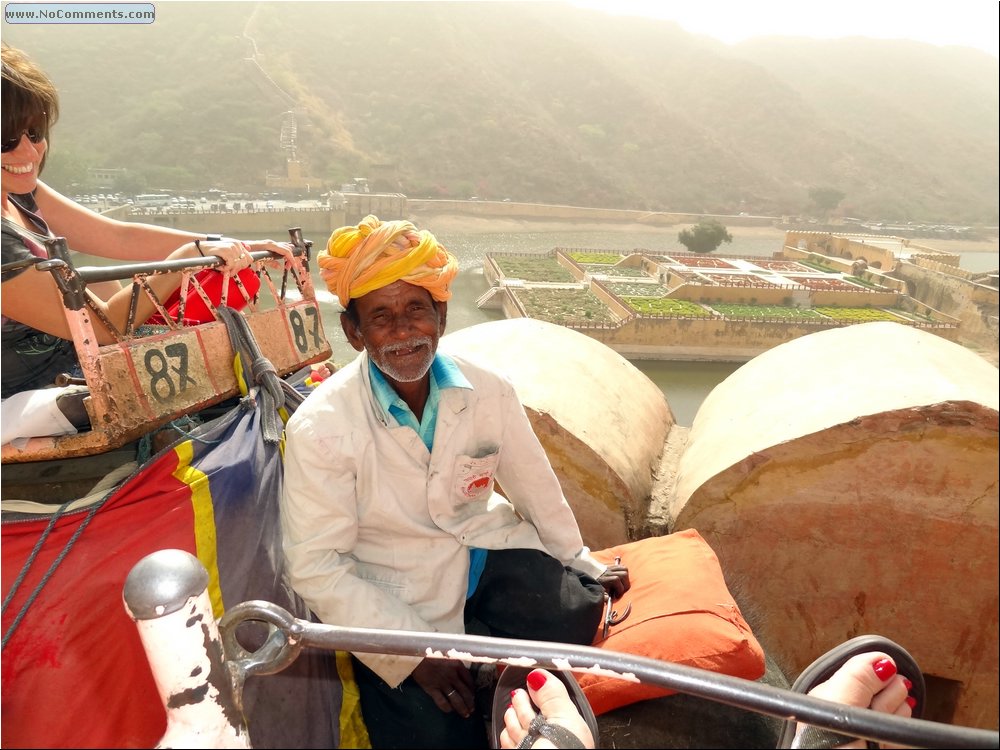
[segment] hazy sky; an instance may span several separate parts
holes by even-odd
[[[939,45],[954,45],[974,47],[998,57],[998,0],[937,0],[921,3],[886,0],[765,0],[755,3],[744,0],[569,0],[575,5],[601,9],[611,13],[647,16],[677,21],[687,32],[706,35],[731,43],[755,36],[772,35],[830,38],[857,36],[891,39],[911,39]]]

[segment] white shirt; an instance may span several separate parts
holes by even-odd
[[[334,625],[415,631],[463,633],[470,546],[488,549],[528,548],[545,551],[562,562],[596,578],[606,570],[584,546],[575,517],[510,381],[459,356],[451,356],[473,387],[442,389],[432,454],[412,428],[399,426],[372,395],[365,352],[317,387],[291,417],[286,428],[285,472],[281,514],[286,570],[291,585],[323,622]],[[405,680],[421,658],[358,653],[358,657],[393,687]],[[509,501],[496,492],[498,483]]]

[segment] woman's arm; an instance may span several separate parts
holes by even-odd
[[[147,224],[120,221],[108,218],[94,212],[62,195],[38,180],[35,198],[42,216],[54,234],[65,238],[70,249],[95,256],[118,259],[130,262],[164,260],[182,245],[197,240],[204,241],[206,235]],[[246,241],[252,251],[266,250],[288,263],[295,257],[291,243],[269,240]]]
[[[35,198],[41,214],[54,234],[65,238],[70,249],[96,256],[132,261],[152,261],[165,259],[182,245],[196,239],[203,240],[205,235],[165,227],[114,220],[100,215],[62,195],[42,182],[38,180]]]
[[[3,315],[42,331],[66,339],[72,338],[66,318],[60,292],[51,273],[32,267],[3,282],[0,300]],[[251,265],[252,259],[241,243],[233,241],[213,242],[201,241],[201,250],[207,255],[214,255],[226,262],[220,268],[235,273]],[[113,324],[121,331],[125,326],[131,301],[131,285],[126,285],[106,301],[92,297],[94,304],[101,308]],[[180,284],[180,272],[151,275],[148,280],[150,286],[162,301]],[[139,294],[135,320],[144,321],[156,311],[148,295]],[[168,255],[166,259],[196,258],[201,256],[194,243],[190,241]],[[92,319],[98,343],[102,345],[113,343],[114,337],[95,315]]]

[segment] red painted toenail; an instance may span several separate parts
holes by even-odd
[[[917,703],[916,699],[909,695],[905,700],[905,701],[912,711],[916,707]]]
[[[909,679],[903,677],[903,681],[907,691],[908,691],[912,690],[913,684]]]
[[[875,673],[879,678],[883,682],[887,681],[896,674],[897,670],[895,665],[890,658],[881,658],[873,664],[873,669]]]
[[[545,683],[547,678],[542,672],[534,671],[527,676],[526,680],[529,686],[534,690],[539,690]]]

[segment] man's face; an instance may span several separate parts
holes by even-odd
[[[411,383],[421,380],[426,374],[433,360],[439,340],[445,329],[447,303],[436,303],[427,290],[403,281],[398,281],[354,300],[359,322],[356,326],[347,314],[341,316],[342,328],[353,347],[359,351],[365,349],[381,372],[391,381],[398,383]]]

